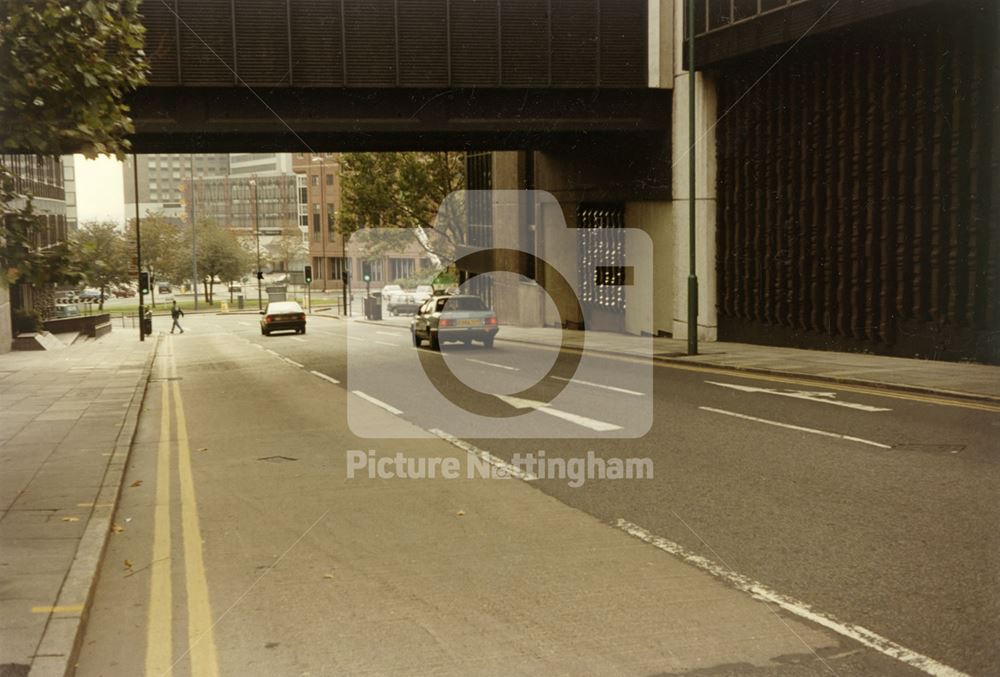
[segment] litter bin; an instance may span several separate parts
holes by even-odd
[[[381,298],[376,296],[370,299],[370,311],[371,315],[370,319],[375,320],[382,320],[382,307]]]
[[[142,321],[143,332],[147,335],[152,335],[152,312],[147,311]]]
[[[244,307],[244,296],[242,295],[238,295],[237,298],[238,309],[243,311]]]

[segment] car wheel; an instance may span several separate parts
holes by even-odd
[[[411,336],[414,347],[420,348],[422,341],[414,330],[411,330]]]
[[[430,335],[430,339],[429,343],[432,350],[439,351],[440,349],[440,343],[438,335],[432,332]]]
[[[269,335],[268,331],[262,328],[261,330],[261,334],[265,336]]]
[[[300,333],[304,335],[305,333],[306,335],[306,329],[304,326],[302,329],[301,327]]]
[[[484,348],[488,349],[492,349],[494,346],[494,337],[488,337],[483,340],[483,342]]]

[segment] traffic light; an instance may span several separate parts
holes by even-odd
[[[258,280],[262,280],[264,279],[264,275],[262,271],[257,271],[256,273],[256,277]]]
[[[309,265],[305,265],[304,271],[305,279],[306,283],[311,283],[313,280],[312,271],[312,267]]]
[[[150,293],[150,276],[148,272],[142,271],[139,275],[139,282],[140,292],[145,295]]]
[[[371,279],[371,275],[368,273],[364,273],[363,278],[364,282],[370,282]]]
[[[347,271],[343,271],[341,277],[343,284],[346,285],[349,281],[350,277],[350,273]]]

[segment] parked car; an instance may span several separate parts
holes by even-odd
[[[274,331],[292,330],[301,334],[306,334],[306,316],[300,305],[293,301],[281,301],[279,302],[270,302],[264,311],[261,311],[262,317],[260,323],[262,335],[268,336]]]
[[[422,304],[423,301],[417,297],[415,293],[402,292],[392,296],[388,302],[387,307],[390,314],[394,316],[401,314],[407,314],[411,315],[415,314]]]
[[[128,298],[134,296],[136,292],[130,286],[126,285],[120,285],[112,290],[112,295],[116,298]]]
[[[403,293],[403,288],[399,285],[392,284],[382,287],[381,292],[382,297],[388,300],[395,294]]]
[[[498,324],[496,314],[486,306],[479,297],[468,295],[456,295],[454,296],[434,296],[423,303],[411,323],[411,335],[414,346],[419,348],[424,340],[428,341],[432,350],[439,350],[441,343],[449,341],[460,341],[467,344],[473,341],[481,341],[485,348],[492,348],[498,331]]]
[[[78,293],[76,297],[80,302],[97,302],[101,299],[101,294],[100,290],[94,289],[85,289]]]
[[[163,295],[168,295],[172,294],[172,289],[169,283],[159,283],[157,287],[157,293]]]
[[[74,317],[79,317],[81,314],[80,310],[75,304],[56,304],[53,308],[53,313],[52,317],[55,319],[60,319]]]

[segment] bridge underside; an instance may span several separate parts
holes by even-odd
[[[576,144],[582,138],[622,138],[641,142],[670,135],[671,91],[650,89],[471,89],[255,88],[146,87],[135,94],[130,101],[137,131],[131,139],[136,153],[259,151],[263,152],[419,150],[498,150],[558,148]]]

